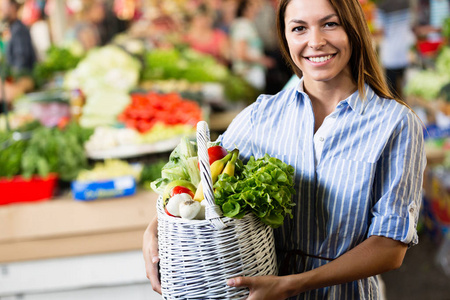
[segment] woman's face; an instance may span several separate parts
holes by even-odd
[[[284,22],[285,20],[285,33],[291,57],[296,65],[302,72],[305,80],[322,81],[338,80],[351,75],[349,63],[351,55],[351,48],[348,37],[341,24],[336,12],[331,5],[328,0],[317,0],[313,1],[305,0],[291,0],[286,8]]]

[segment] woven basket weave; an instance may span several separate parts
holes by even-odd
[[[168,216],[164,211],[161,196],[157,202],[159,251],[162,294],[164,299],[245,299],[249,293],[248,288],[240,288],[230,287],[225,284],[227,279],[238,276],[252,276],[277,275],[275,247],[272,228],[262,223],[251,213],[246,214],[243,219],[234,219],[222,216],[219,208],[215,205],[213,196],[212,183],[206,146],[209,139],[209,132],[206,122],[201,121],[197,126],[197,139],[202,183],[206,200],[208,204],[206,210],[206,220],[189,220]]]

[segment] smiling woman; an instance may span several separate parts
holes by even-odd
[[[408,245],[415,245],[418,241],[416,226],[421,203],[421,190],[425,161],[422,126],[416,115],[401,101],[391,95],[371,44],[370,34],[358,0],[281,0],[277,14],[277,27],[283,54],[293,70],[301,79],[297,86],[283,90],[275,95],[262,95],[236,117],[219,140],[225,148],[239,148],[241,159],[261,158],[267,154],[295,167],[295,189],[293,218],[285,221],[281,227],[274,231],[280,276],[242,277],[228,279],[228,285],[236,287],[247,286],[250,290],[249,300],[304,299],[381,299],[381,292],[377,275],[399,267],[402,263]],[[153,286],[158,287],[155,221],[149,226],[144,239],[144,252],[148,274]]]
[[[291,1],[287,7],[284,19],[286,25],[285,34],[291,57],[296,66],[301,70],[304,78],[304,86],[310,86],[315,85],[319,87],[323,84],[337,86],[348,86],[349,90],[343,91],[347,93],[356,87],[351,76],[351,72],[349,62],[352,52],[348,37],[342,25],[338,16],[334,11],[333,7],[326,2],[322,1],[318,1],[311,3],[305,3],[302,1]],[[338,102],[343,95],[338,95],[335,100]]]

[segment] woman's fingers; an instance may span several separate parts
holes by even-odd
[[[161,286],[159,278],[159,272],[158,265],[159,261],[158,248],[158,242],[157,235],[155,230],[155,226],[156,226],[155,222],[151,222],[147,228],[144,234],[143,243],[143,253],[145,264],[147,278],[150,280],[153,290],[161,294]]]

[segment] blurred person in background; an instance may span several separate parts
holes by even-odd
[[[105,17],[99,22],[98,27],[100,35],[100,45],[105,45],[111,41],[116,35],[125,31],[129,28],[131,22],[137,18],[139,18],[141,13],[139,6],[135,6],[133,11],[129,13],[134,15],[126,16],[118,16],[117,12],[114,12],[113,1],[106,1],[104,4]],[[139,0],[136,4],[140,3]]]
[[[381,63],[384,68],[386,78],[392,93],[401,98],[403,97],[404,75],[406,70],[410,65],[411,61],[410,50],[415,43],[415,37],[412,28],[412,23],[413,19],[410,4],[410,0],[383,0],[377,4],[376,23],[376,30],[374,34],[380,38],[379,46],[380,58]]]
[[[106,16],[105,5],[103,0],[84,0],[82,4],[82,8],[77,14],[75,23],[73,27],[69,32],[69,39],[73,39],[79,42],[82,46],[85,51],[101,45],[102,43],[100,28],[101,24],[104,20]]]
[[[10,103],[20,95],[33,89],[34,87],[34,82],[31,75],[34,66],[36,62],[36,56],[29,30],[19,19],[19,10],[22,4],[15,0],[1,0],[0,15],[2,23],[2,40],[5,51],[2,55],[2,66],[1,70],[2,81],[0,85],[2,100]],[[3,103],[1,106],[3,111]]]
[[[292,72],[284,60],[281,53],[279,46],[276,29],[276,9],[278,2],[277,0],[259,0],[261,4],[261,8],[254,22],[259,35],[263,41],[264,53],[266,56],[270,57],[274,60],[275,64],[266,71],[266,82],[265,93],[270,94],[274,94],[281,90],[283,87],[289,80],[292,74]]]
[[[220,6],[218,8],[217,17],[215,21],[215,27],[222,30],[223,31],[227,34],[229,34],[231,25],[234,20],[236,15],[236,11],[238,2],[234,0],[224,0],[220,2]]]
[[[444,20],[448,17],[450,17],[450,0],[412,0],[414,11],[415,20],[414,21],[414,32],[418,39],[425,40],[436,41],[441,39],[441,31]]]
[[[32,40],[36,53],[38,61],[45,61],[47,51],[51,47],[52,43],[49,25],[47,20],[48,19],[43,8],[39,10],[39,15],[36,21],[33,22],[30,27],[30,33]]]
[[[264,90],[266,86],[266,74],[267,68],[273,67],[275,63],[273,59],[265,55],[263,42],[258,33],[254,23],[255,19],[259,13],[260,5],[259,0],[241,0],[238,5],[236,11],[236,18],[232,23],[230,29],[231,57],[232,71],[241,76],[255,88],[259,90]]]
[[[222,30],[214,28],[213,25],[214,20],[213,15],[206,5],[201,5],[191,18],[188,31],[185,37],[185,42],[193,49],[199,52],[211,55],[219,62],[227,66],[229,62],[230,53],[228,37]]]

